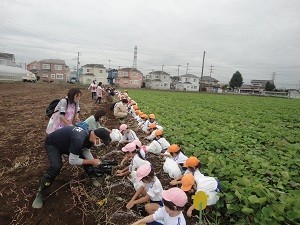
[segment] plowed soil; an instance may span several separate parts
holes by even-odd
[[[60,175],[56,179],[47,194],[43,208],[34,210],[31,206],[38,188],[40,176],[48,166],[48,160],[43,145],[48,118],[45,117],[45,109],[52,100],[66,96],[69,89],[73,87],[80,87],[83,94],[80,101],[81,113],[80,119],[84,120],[99,109],[105,109],[107,118],[107,122],[103,125],[110,129],[118,128],[120,124],[119,120],[115,119],[109,108],[113,99],[106,94],[101,104],[95,104],[91,99],[91,95],[86,87],[69,84],[41,83],[0,83],[0,187],[0,224],[37,224],[41,225],[80,224],[92,225],[97,224],[130,224],[142,216],[142,206],[128,211],[125,206],[135,192],[128,179],[111,176],[104,176],[98,179],[101,183],[101,187],[93,187],[91,178],[86,177],[81,167],[71,166],[66,161]],[[121,146],[117,147],[114,142],[110,146],[92,150],[93,154],[101,159],[116,159],[120,162],[124,155],[120,150]],[[165,189],[169,188],[170,179],[162,170],[162,159],[154,155],[150,155],[146,157],[154,166],[155,170]],[[126,123],[135,131],[144,144],[148,143],[143,139],[144,135],[138,128],[134,118],[127,118]],[[187,224],[197,224],[197,219],[187,220]]]

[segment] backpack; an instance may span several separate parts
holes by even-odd
[[[115,106],[117,102],[116,102],[112,104],[111,104],[109,109],[112,111],[113,111]]]
[[[56,107],[60,100],[61,99],[56,99],[52,101],[46,109],[46,116],[50,118],[52,115],[52,114],[56,112],[57,111],[54,111]]]
[[[46,109],[46,116],[50,118],[52,115],[53,114],[57,112],[58,110],[55,111],[56,106],[57,106],[61,99],[56,99],[52,101]],[[68,100],[69,99],[65,98],[67,101],[67,106],[68,104]]]

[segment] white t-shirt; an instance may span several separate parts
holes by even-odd
[[[187,169],[184,174],[184,175],[187,174],[193,174],[194,178],[196,179],[194,180],[201,179],[201,177],[204,175],[198,170],[200,169],[197,169],[193,172],[195,173],[193,173],[189,170]]]
[[[197,186],[197,192],[200,191],[201,191],[205,192],[208,196],[207,205],[212,205],[216,203],[219,199],[219,196],[217,195],[217,191],[216,191],[218,184],[215,178],[211,177],[205,176],[202,174],[199,176],[195,177],[195,179]]]
[[[129,167],[129,170],[132,171],[136,171],[138,167],[145,164],[149,164],[150,166],[150,162],[146,160],[141,159],[137,154],[133,157],[133,158]]]
[[[122,139],[120,141],[121,143],[127,141],[130,143],[131,142],[135,140],[138,140],[138,138],[136,134],[133,130],[129,130],[129,132],[124,134],[122,137]]]
[[[178,216],[173,217],[169,217],[171,216],[166,212],[165,207],[160,207],[153,215],[154,220],[158,222],[163,223],[165,225],[186,225],[186,221],[181,211]]]
[[[174,161],[178,164],[180,164],[185,163],[188,158],[189,157],[185,156],[181,151],[176,157],[173,157]]]
[[[152,201],[162,201],[162,194],[163,188],[161,183],[159,179],[155,176],[153,181],[149,183],[143,183],[143,185],[145,188],[147,193]]]
[[[170,144],[166,139],[162,137],[163,138],[161,138],[158,140],[156,141],[161,145],[162,149],[167,149],[170,145]]]

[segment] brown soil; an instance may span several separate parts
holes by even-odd
[[[0,193],[0,224],[37,224],[41,225],[48,224],[75,224],[102,224],[130,224],[141,217],[141,207],[127,210],[125,206],[134,193],[131,183],[125,178],[120,178],[113,176],[105,176],[97,179],[103,184],[99,187],[94,187],[90,178],[85,176],[81,167],[71,166],[66,163],[47,194],[44,205],[42,209],[33,209],[31,205],[38,187],[39,178],[48,165],[47,157],[43,147],[43,143],[45,136],[45,131],[48,120],[45,116],[45,109],[53,99],[64,97],[69,89],[76,86],[70,84],[40,83],[0,83]],[[106,95],[101,104],[94,104],[91,99],[91,95],[86,87],[82,87],[83,95],[80,102],[82,120],[93,114],[98,109],[103,108],[107,113],[108,119],[105,126],[110,129],[116,128],[121,124],[114,117],[109,108],[112,102],[112,98]],[[116,159],[120,161],[123,155],[113,142],[110,146],[94,149],[93,154],[102,159]],[[169,177],[162,170],[162,161],[158,156],[148,155],[148,160],[153,163],[155,170],[165,189],[168,188]],[[141,140],[145,135],[137,129],[137,125],[133,118],[127,118],[126,123],[136,131]],[[108,198],[106,204],[99,206],[98,201]],[[187,224],[197,224],[197,219],[187,220]]]

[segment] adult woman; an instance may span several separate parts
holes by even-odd
[[[79,105],[79,101],[82,94],[80,90],[77,88],[71,88],[68,92],[67,96],[64,98],[60,100],[60,101],[57,105],[49,121],[46,131],[47,135],[58,129],[68,126],[72,126],[74,121],[74,123],[75,123],[80,121],[79,116],[80,109]]]

